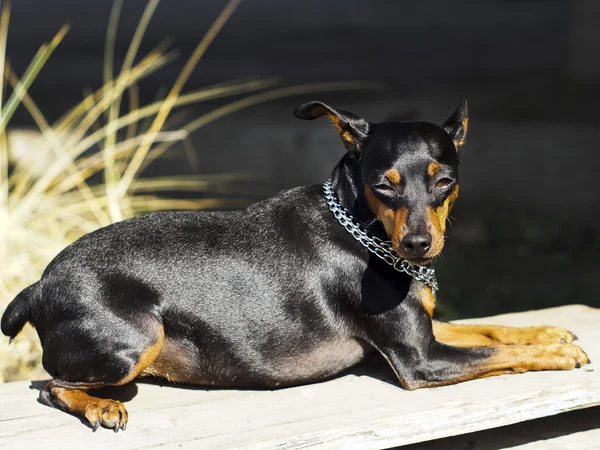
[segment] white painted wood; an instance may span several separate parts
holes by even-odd
[[[600,310],[578,305],[565,307],[465,321],[471,323],[492,323],[517,326],[546,325],[564,326],[576,333],[593,363],[578,370],[507,375],[468,382],[452,386],[406,392],[398,386],[390,369],[378,359],[359,366],[348,374],[326,382],[274,391],[205,390],[156,385],[139,382],[129,387],[138,394],[126,403],[130,416],[127,432],[116,433],[101,429],[93,433],[75,418],[35,402],[38,392],[29,388],[29,381],[0,385],[0,448],[105,448],[110,449],[159,448],[252,449],[380,449],[481,430],[560,413],[569,410],[600,405],[600,377],[597,371],[600,358]]]

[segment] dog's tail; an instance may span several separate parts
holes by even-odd
[[[39,297],[40,290],[39,281],[28,287],[18,294],[12,302],[8,305],[1,318],[0,327],[3,334],[10,337],[11,342],[29,320],[31,321],[32,312]]]

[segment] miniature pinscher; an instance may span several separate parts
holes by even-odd
[[[228,387],[276,388],[326,379],[361,361],[369,352],[378,351],[390,365],[403,388],[410,390],[453,383],[507,373],[578,368],[589,361],[568,330],[552,327],[513,328],[494,326],[449,324],[433,320],[437,285],[431,264],[443,249],[447,217],[458,195],[458,167],[469,124],[467,104],[464,99],[442,126],[426,122],[375,123],[317,101],[303,104],[293,112],[297,118],[311,120],[326,115],[339,133],[347,150],[326,184],[294,188],[237,212],[160,212],[131,219],[91,232],[61,252],[48,266],[40,280],[21,292],[8,306],[1,320],[2,332],[13,339],[28,321],[36,327],[43,347],[43,366],[53,378],[40,391],[41,402],[86,419],[95,431],[100,425],[117,430],[126,428],[128,413],[120,401],[92,397],[86,391],[105,386],[123,385],[140,376],[157,376],[175,383]]]

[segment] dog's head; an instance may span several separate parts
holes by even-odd
[[[458,195],[458,168],[461,149],[465,143],[468,125],[468,108],[464,98],[456,110],[441,126],[426,122],[400,122],[372,123],[351,113],[335,109],[321,102],[309,102],[298,107],[294,112],[295,117],[308,120],[327,115],[339,133],[351,157],[357,161],[361,169],[364,194],[370,209],[384,227],[393,247],[401,257],[415,264],[428,264],[443,250],[447,217]]]

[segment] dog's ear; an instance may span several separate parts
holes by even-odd
[[[369,131],[369,122],[349,112],[335,109],[321,102],[313,101],[298,106],[294,111],[294,115],[301,119],[308,120],[312,120],[325,115],[329,117],[332,123],[339,133],[345,146],[351,153],[358,154],[361,150],[361,144],[366,137]]]
[[[469,119],[467,102],[465,98],[462,98],[461,102],[452,115],[446,120],[442,126],[448,133],[454,142],[457,152],[460,152],[462,146],[466,143],[466,139]]]

